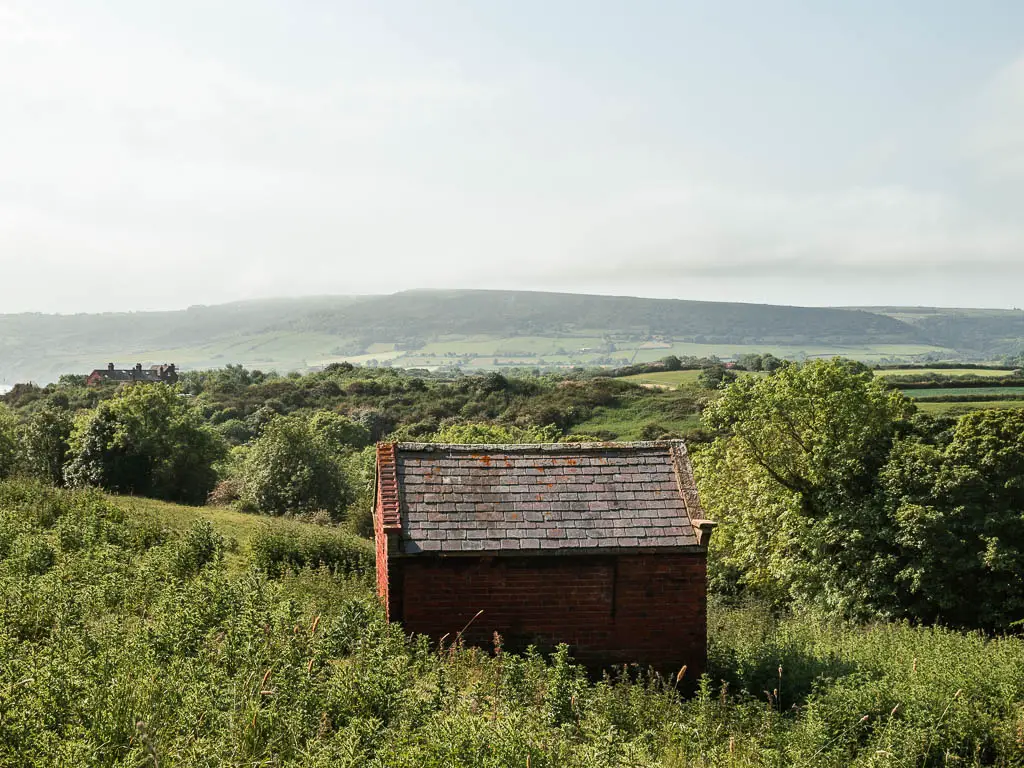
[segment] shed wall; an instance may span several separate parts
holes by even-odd
[[[473,619],[464,636],[466,643],[490,645],[494,632],[500,633],[511,650],[533,643],[545,648],[568,642],[576,659],[591,666],[638,662],[674,672],[686,663],[690,678],[703,672],[706,654],[706,574],[704,553],[656,553],[631,555],[500,557],[425,557],[397,558],[389,560],[390,618],[402,621],[407,631],[450,640]]]

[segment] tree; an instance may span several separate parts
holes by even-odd
[[[734,372],[726,368],[724,364],[718,363],[703,367],[698,378],[698,383],[703,387],[709,389],[717,389],[736,380],[737,376]]]
[[[875,604],[882,592],[891,591],[895,562],[891,527],[876,497],[878,473],[885,463],[901,422],[914,408],[898,391],[888,389],[862,365],[837,359],[782,367],[774,376],[742,378],[725,389],[723,395],[704,412],[704,426],[719,437],[696,456],[695,467],[707,511],[724,525],[712,540],[718,580],[727,575],[778,600],[790,597],[853,614]]]
[[[115,492],[130,493],[189,503],[202,503],[217,479],[213,464],[225,455],[225,444],[213,429],[205,425],[199,412],[173,388],[163,384],[127,386],[112,399],[100,403],[95,411],[85,413],[77,420],[70,438],[71,460],[65,470],[65,479],[69,486],[98,486]]]
[[[924,622],[940,621],[958,626],[1002,629],[1024,618],[1024,411],[1011,409],[973,412],[959,419],[946,446],[931,445],[912,439],[899,440],[881,477],[901,550],[900,567],[895,579],[898,611]]]
[[[27,474],[40,478],[59,486],[64,484],[64,468],[67,461],[73,424],[73,419],[67,410],[44,406],[29,418],[20,431],[20,443],[21,463]]]
[[[747,371],[757,372],[762,370],[762,356],[755,353],[747,353],[740,355],[737,359],[737,367]]]
[[[0,403],[0,480],[10,476],[15,470],[18,456],[17,445],[17,422],[13,414],[6,406]]]
[[[309,424],[312,431],[323,440],[334,445],[336,450],[341,450],[347,447],[361,449],[370,444],[370,431],[364,426],[343,415],[329,411],[319,411],[311,417]]]
[[[562,437],[561,431],[553,425],[542,427],[520,427],[480,423],[453,424],[441,429],[429,438],[429,442],[460,444],[509,444],[558,442]]]
[[[272,420],[246,453],[241,470],[243,500],[259,512],[274,514],[325,510],[333,517],[339,516],[350,497],[339,461],[343,458],[338,444],[312,426],[310,420],[295,416],[281,416]]]

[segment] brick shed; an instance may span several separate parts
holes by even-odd
[[[387,443],[378,445],[375,523],[378,589],[390,620],[402,622],[407,631],[451,640],[468,624],[463,636],[468,643],[489,644],[497,631],[511,650],[533,643],[542,648],[568,642],[576,659],[592,667],[636,662],[674,671],[685,663],[692,674],[703,670],[706,653],[706,551],[713,524],[703,518],[686,449],[681,442],[486,445]]]

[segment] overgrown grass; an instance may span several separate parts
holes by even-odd
[[[0,483],[0,766],[369,766],[525,768],[615,766],[1005,766],[1024,766],[1024,641],[895,624],[858,627],[798,616],[779,619],[756,607],[713,607],[710,613],[710,671],[693,697],[683,698],[675,683],[632,670],[621,671],[590,682],[562,649],[551,658],[447,646],[439,649],[386,623],[368,580],[310,568],[273,578],[256,567],[235,573],[226,566],[222,530],[200,514],[189,524],[180,509],[124,504],[93,492],[61,492],[25,483]],[[162,525],[153,512],[177,515],[173,525]]]
[[[262,535],[276,535],[300,539],[307,530],[317,531],[320,526],[314,526],[283,517],[245,513],[226,507],[210,506],[195,507],[139,497],[108,495],[111,502],[138,517],[156,521],[179,533],[187,530],[200,521],[208,521],[227,542],[226,560],[231,570],[243,570],[251,563],[253,542]]]
[[[628,440],[655,439],[664,435],[684,435],[700,428],[700,419],[694,397],[674,392],[663,392],[630,399],[623,398],[621,403],[614,407],[601,406],[594,408],[591,417],[573,427],[574,432],[593,435],[608,439]]]
[[[271,575],[278,576],[289,570],[300,570],[306,568],[327,568],[330,572],[350,575],[370,575],[374,569],[374,550],[370,542],[332,527],[296,526],[290,529],[266,526],[260,528],[250,540],[253,564]]]

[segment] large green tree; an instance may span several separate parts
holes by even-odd
[[[65,409],[52,407],[47,405],[34,412],[19,431],[21,464],[27,474],[43,479],[55,485],[63,485],[65,465],[67,461],[73,424],[72,415]]]
[[[957,625],[1001,629],[1024,618],[1024,411],[1008,409],[975,412],[959,418],[947,445],[932,445],[912,439],[900,440],[881,476],[901,553],[901,566],[895,578],[896,597],[904,613],[914,618]]]
[[[877,493],[877,479],[905,417],[913,407],[900,393],[889,389],[861,364],[837,359],[784,367],[771,376],[743,378],[730,386],[704,413],[704,426],[718,437],[697,455],[696,470],[707,511],[723,524],[713,540],[715,575],[719,588],[739,583],[780,600],[794,598],[845,613],[856,613],[874,605],[880,594],[891,590],[892,576],[897,565],[891,527]]]
[[[71,460],[65,470],[65,479],[70,486],[97,486],[117,492],[130,493],[190,503],[202,503],[216,481],[215,463],[224,455],[225,447],[219,435],[203,422],[201,415],[188,399],[173,388],[162,384],[137,384],[123,389],[113,399],[101,402],[94,411],[85,413],[78,419],[70,439]]]

